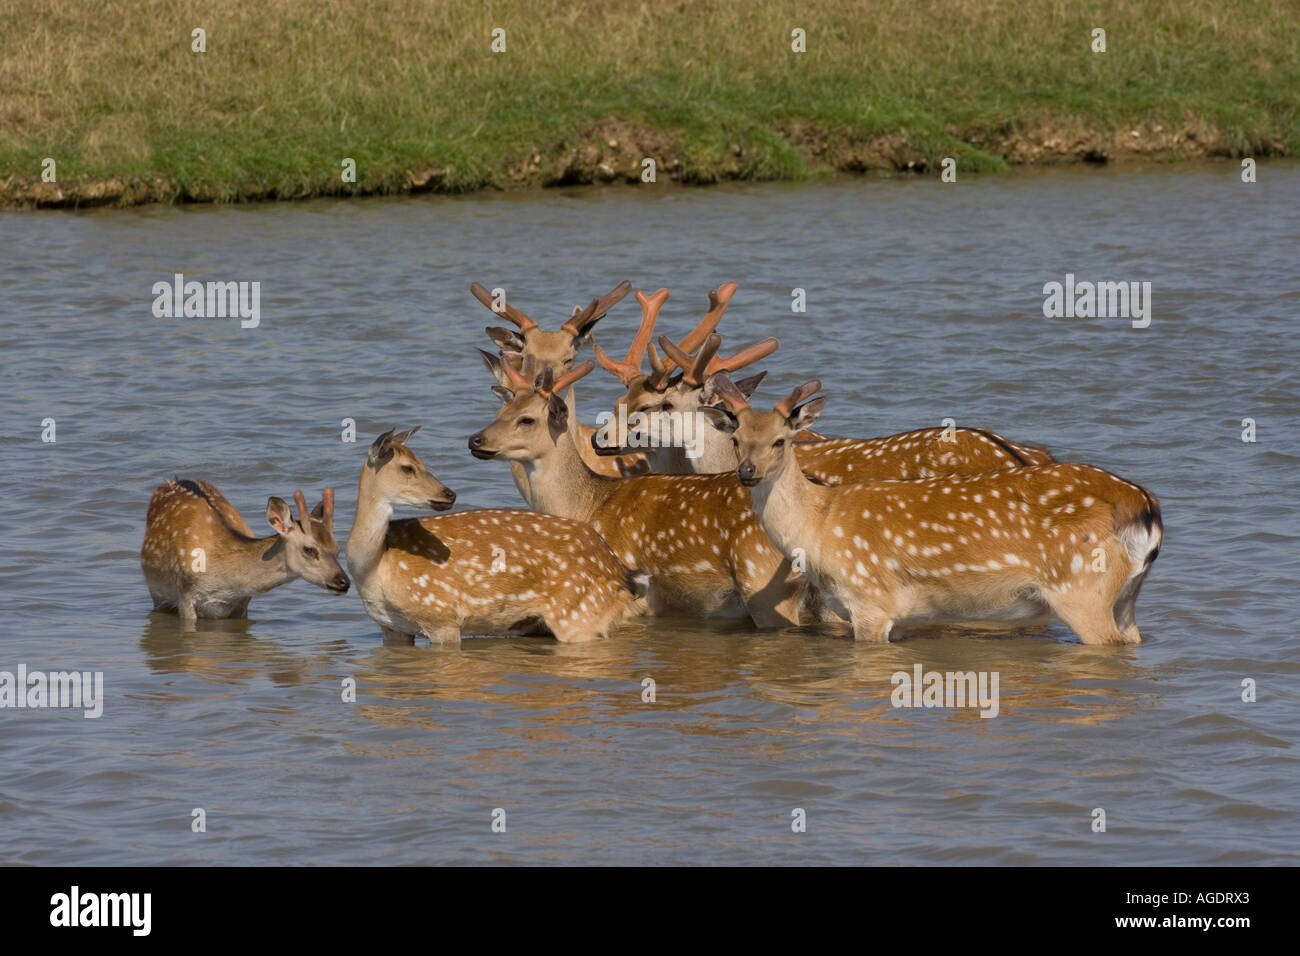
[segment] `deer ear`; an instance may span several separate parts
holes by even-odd
[[[275,496],[268,498],[267,509],[267,519],[270,526],[278,533],[282,535],[287,534],[293,526],[292,518],[289,506],[284,500]]]
[[[322,501],[316,504],[312,509],[309,516],[314,520],[323,522],[325,514],[324,502]]]
[[[395,444],[405,444],[409,438],[419,430],[423,426],[417,425],[397,435],[393,436],[392,441]]]
[[[734,383],[737,389],[747,398],[751,397],[757,387],[766,375],[766,371],[763,371]]]
[[[516,331],[498,327],[486,327],[485,330],[488,335],[499,348],[505,351],[522,351],[525,345],[524,337]]]
[[[603,313],[598,315],[579,326],[575,338],[576,343],[581,344],[589,342],[592,334],[596,325],[604,317]]]
[[[500,385],[504,385],[508,384],[508,380],[502,366],[502,358],[487,351],[482,349],[478,349],[479,354],[488,370],[494,377]]]
[[[509,404],[515,397],[513,392],[509,389],[500,385],[491,387],[492,392],[500,399],[503,404]]]
[[[704,416],[714,428],[726,434],[734,433],[738,425],[737,421],[727,410],[714,406],[705,405],[699,408],[698,412]]]
[[[556,431],[564,431],[567,427],[568,409],[564,400],[557,395],[551,394],[547,402],[548,422],[551,428]]]
[[[368,463],[372,465],[378,465],[387,458],[391,450],[391,444],[394,433],[391,429],[378,437],[371,445],[368,452]]]
[[[787,420],[788,426],[796,432],[808,427],[817,420],[824,407],[826,401],[826,397],[819,397],[798,407]]]

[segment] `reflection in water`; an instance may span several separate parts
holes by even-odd
[[[921,664],[924,671],[998,672],[1001,715],[1093,725],[1150,705],[1151,689],[1135,690],[1148,676],[1132,648],[1094,648],[1058,641],[1044,634],[975,639],[948,634],[879,646],[861,644],[811,629],[753,633],[738,626],[723,634],[715,623],[659,619],[628,626],[609,640],[574,646],[516,638],[470,639],[459,648],[379,646],[355,664],[360,714],[385,726],[451,731],[462,711],[451,705],[466,702],[482,715],[509,713],[528,724],[528,739],[535,743],[550,731],[562,740],[596,721],[658,721],[662,712],[678,712],[685,718],[672,726],[678,734],[783,733],[784,724],[766,725],[764,720],[776,710],[789,711],[794,722],[809,719],[865,740],[900,721],[900,712],[891,705],[892,676]],[[951,710],[953,718],[976,730],[986,721],[974,710]],[[643,703],[643,679],[654,680],[655,703]]]
[[[217,683],[239,685],[263,676],[282,688],[317,679],[322,668],[327,666],[333,655],[324,651],[309,655],[296,654],[273,642],[255,636],[256,623],[248,619],[199,619],[193,627],[188,627],[174,614],[151,611],[139,642],[148,667],[157,674],[192,674]],[[336,641],[335,650],[343,650],[344,644]]]

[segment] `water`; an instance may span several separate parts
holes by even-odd
[[[0,524],[0,669],[103,670],[107,701],[98,721],[74,711],[0,710],[0,863],[476,863],[480,862],[1174,864],[1297,862],[1297,590],[1296,283],[1300,166],[1280,164],[1244,186],[1231,166],[1021,172],[945,185],[929,178],[649,192],[632,190],[0,216],[0,278],[5,432]],[[491,420],[498,405],[474,351],[493,317],[468,295],[471,280],[511,287],[512,301],[548,327],[622,278],[673,290],[659,326],[679,336],[703,314],[706,290],[728,279],[742,286],[721,328],[730,347],[774,333],[783,341],[761,393],[770,401],[813,373],[827,382],[826,433],[868,436],[939,424],[946,416],[1117,471],[1161,496],[1167,540],[1137,605],[1145,643],[1133,649],[1084,648],[1063,627],[982,637],[947,631],[876,648],[817,629],[763,634],[692,621],[648,621],[602,643],[564,647],[543,639],[472,639],[453,649],[384,647],[354,592],[338,599],[299,581],[253,601],[251,622],[209,622],[193,635],[151,609],[136,558],[151,489],[171,474],[211,479],[259,530],[267,495],[337,487],[339,537],[348,528],[364,446],[387,427],[423,424],[412,446],[469,508],[519,504],[505,465],[470,459],[464,438]],[[154,319],[151,286],[177,272],[199,279],[261,280],[261,327],[241,330],[238,320]],[[1044,319],[1042,285],[1070,272],[1082,279],[1153,282],[1153,322],[1141,331],[1122,319]],[[927,670],[986,670],[1000,674],[1001,714],[891,708],[890,675],[919,663]],[[638,318],[630,298],[604,319],[597,338],[612,353],[624,350]],[[578,387],[585,421],[616,396],[615,381],[599,372]],[[791,313],[791,289],[806,289],[808,314]],[[356,419],[358,443],[340,441],[342,419]],[[793,808],[807,811],[807,833],[791,833]],[[1242,703],[1242,679],[1257,681],[1258,702]],[[40,441],[44,418],[56,419],[57,443]],[[1095,807],[1107,811],[1107,833],[1090,831]],[[340,700],[345,677],[357,680],[356,704]],[[1240,441],[1245,417],[1257,422],[1258,442]],[[657,703],[641,702],[644,677],[656,681]],[[496,807],[508,814],[504,835],[489,828]],[[205,810],[207,833],[191,832],[193,809]]]

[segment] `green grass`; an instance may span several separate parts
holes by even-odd
[[[213,4],[155,0],[0,0],[0,198],[39,180],[42,158],[55,157],[60,188],[117,178],[127,186],[118,200],[278,198],[406,190],[414,172],[438,165],[437,189],[458,190],[590,180],[604,161],[618,178],[634,178],[642,155],[655,156],[661,180],[798,179],[837,169],[926,167],[953,155],[965,171],[998,170],[1009,161],[1077,159],[1091,144],[1114,156],[1137,152],[1154,157],[1295,153],[1300,146],[1300,2],[1104,0],[1088,5],[1058,0],[797,3],[779,0],[626,3],[483,0],[227,0]],[[1108,52],[1090,52],[1091,28],[1106,28]],[[190,52],[190,31],[207,29],[208,52]],[[806,29],[808,53],[791,52],[790,30]],[[491,30],[506,28],[507,52],[490,53]],[[341,182],[342,158],[357,160],[358,183]],[[1030,144],[1054,137],[1059,144],[1033,156]]]

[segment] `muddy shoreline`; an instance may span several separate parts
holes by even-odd
[[[449,178],[450,169],[434,161],[406,171],[404,182],[338,182],[336,187],[289,195],[251,185],[237,190],[232,201],[246,202],[342,196],[507,190],[597,184],[642,182],[646,157],[653,157],[655,181],[695,185],[763,178],[750,173],[743,143],[732,142],[721,156],[705,162],[687,162],[687,137],[610,118],[591,125],[573,140],[546,145],[530,144],[475,187]],[[1205,123],[1190,121],[1178,125],[1136,124],[1105,130],[1049,121],[1030,129],[946,129],[954,145],[1010,166],[1124,162],[1172,162],[1195,159],[1270,158],[1290,155],[1279,133],[1257,133],[1250,138],[1260,147],[1248,153],[1235,146],[1223,132]],[[920,145],[904,131],[867,136],[791,120],[775,130],[803,160],[808,174],[937,174],[939,158],[956,151]],[[66,209],[157,204],[222,202],[230,193],[205,184],[186,185],[164,175],[44,183],[37,177],[0,177],[0,208],[43,208]]]

